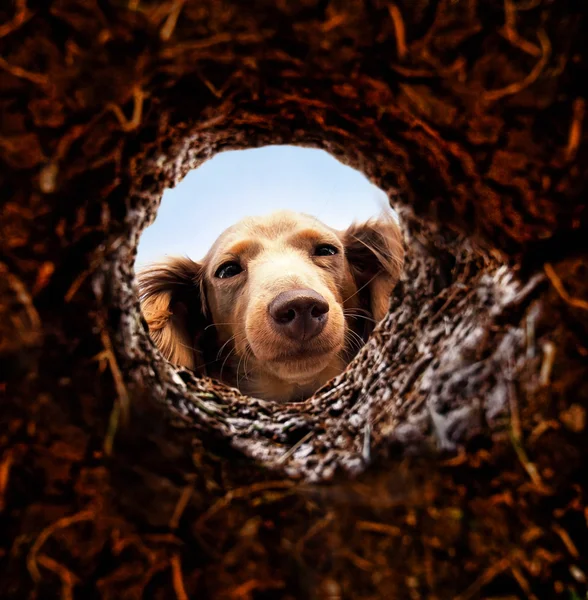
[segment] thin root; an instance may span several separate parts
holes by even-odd
[[[545,263],[544,268],[545,272],[553,286],[564,302],[576,308],[584,310],[588,310],[588,301],[570,296],[565,289],[561,280],[550,263]]]
[[[111,371],[117,393],[117,400],[111,412],[107,434],[104,443],[104,453],[109,456],[112,452],[114,438],[118,427],[120,416],[125,424],[128,421],[130,401],[124,380],[115,356],[111,339],[103,319],[100,319],[101,323],[101,340],[104,347],[104,353],[100,355],[106,358]]]
[[[170,560],[172,572],[173,585],[177,600],[189,600],[189,597],[186,591],[184,584],[181,563],[180,554],[175,554]]]
[[[569,161],[573,160],[575,157],[581,141],[582,128],[585,115],[585,102],[584,98],[576,98],[573,104],[573,111],[572,120],[569,131],[568,142],[566,149],[566,159]]]
[[[536,45],[521,37],[519,35],[516,29],[516,15],[518,7],[510,0],[504,0],[505,9],[505,25],[502,31],[502,35],[514,46],[526,53],[537,58],[541,55],[541,50]]]
[[[490,566],[476,581],[461,594],[456,597],[455,600],[469,600],[477,596],[478,592],[486,585],[492,581],[498,575],[510,567],[510,558],[507,557]]]
[[[27,558],[27,567],[32,578],[36,582],[40,581],[41,577],[38,567],[38,562],[37,557],[40,550],[50,537],[58,530],[67,528],[73,524],[94,519],[96,516],[95,510],[85,510],[70,516],[64,517],[53,523],[42,531],[31,548]]]
[[[8,72],[17,78],[26,80],[45,88],[48,88],[50,84],[48,79],[45,75],[38,73],[34,73],[16,65],[12,65],[0,56],[0,68]]]
[[[274,489],[289,490],[296,484],[290,481],[277,480],[279,481],[271,481],[261,482],[235,489],[230,491],[216,502],[198,518],[195,529],[197,529],[215,514],[230,504],[233,500],[245,498],[260,492]]]
[[[8,483],[10,472],[14,459],[12,450],[10,449],[6,451],[2,461],[0,464],[0,512],[4,511],[5,503],[5,496],[8,485]]]
[[[532,593],[530,584],[524,576],[522,572],[519,568],[515,566],[511,566],[510,570],[513,576],[521,588],[525,592],[527,600],[538,600],[536,596]]]
[[[580,554],[577,548],[569,535],[567,531],[557,524],[553,524],[552,529],[560,538],[568,551],[570,555],[577,559],[580,558]]]
[[[407,52],[405,29],[404,22],[400,11],[396,4],[390,4],[388,7],[389,14],[392,20],[395,32],[398,57],[401,61],[406,56]]]
[[[73,589],[75,584],[79,583],[79,578],[63,565],[46,555],[40,555],[37,559],[37,563],[48,570],[56,574],[60,578],[62,585],[62,591],[61,600],[73,600]]]
[[[528,87],[538,79],[546,65],[551,55],[551,45],[546,33],[540,29],[537,34],[542,48],[542,56],[530,73],[522,80],[511,84],[503,88],[484,92],[483,96],[486,101],[495,101],[507,96],[516,94]]]
[[[398,537],[402,536],[403,532],[399,527],[388,524],[362,520],[356,523],[357,528],[361,530],[374,533],[379,533],[391,537]]]
[[[180,14],[186,0],[176,0],[173,4],[172,8],[160,32],[160,39],[163,41],[168,41],[171,37],[175,28]]]
[[[15,15],[12,20],[0,26],[0,39],[15,31],[30,19],[34,13],[28,10],[26,4],[26,0],[16,0],[16,8]]]
[[[169,523],[169,528],[173,530],[179,526],[179,522],[186,507],[194,491],[194,483],[190,483],[184,487],[175,508],[172,516]]]
[[[511,435],[511,441],[520,462],[529,476],[529,477],[539,492],[547,493],[548,491],[539,474],[536,467],[529,459],[522,445],[521,440],[515,438],[514,434]]]
[[[118,120],[123,131],[128,132],[132,131],[138,128],[141,123],[145,94],[141,89],[136,88],[133,93],[133,98],[134,102],[132,118],[128,120],[119,106],[113,103],[109,103],[106,107],[111,110]]]

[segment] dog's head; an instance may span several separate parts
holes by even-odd
[[[403,246],[398,226],[391,216],[353,225],[343,233],[330,228],[311,216],[283,211],[268,216],[247,218],[226,230],[216,241],[201,264],[187,259],[173,259],[166,264],[145,270],[139,277],[142,310],[154,340],[169,361],[194,369],[200,369],[248,392],[274,399],[287,399],[310,394],[345,367],[351,355],[350,350],[368,336],[374,324],[386,314],[392,290],[400,274],[403,258]]]

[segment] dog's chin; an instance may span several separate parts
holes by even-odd
[[[284,340],[277,344],[272,344],[272,348],[257,348],[251,343],[251,347],[257,360],[268,372],[282,380],[290,383],[303,384],[313,380],[316,376],[322,372],[335,360],[343,345],[343,340],[326,339],[322,337],[307,343],[295,344]]]
[[[290,383],[304,384],[311,381],[319,374],[327,368],[337,354],[336,351],[318,353],[298,352],[291,355],[284,355],[266,363],[268,370],[281,379]]]

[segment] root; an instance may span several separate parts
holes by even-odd
[[[565,289],[561,280],[550,263],[545,263],[544,268],[545,272],[553,286],[564,302],[575,308],[583,310],[588,310],[588,301],[570,296]]]
[[[55,532],[80,522],[93,520],[96,516],[95,510],[85,510],[70,516],[64,517],[53,523],[42,531],[31,548],[27,558],[27,567],[31,576],[35,582],[39,582],[41,578],[38,566],[38,554],[42,547]]]

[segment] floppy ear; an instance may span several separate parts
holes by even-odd
[[[148,325],[151,337],[165,358],[174,364],[194,370],[205,365],[199,346],[208,322],[203,281],[203,269],[201,265],[187,258],[172,258],[166,262],[148,267],[138,274],[138,281],[141,310]]]
[[[352,224],[343,235],[346,256],[358,289],[358,295],[363,308],[369,310],[376,321],[381,320],[388,312],[390,295],[400,276],[404,259],[404,250],[401,231],[393,216],[384,215],[379,218],[370,220],[361,224]]]

